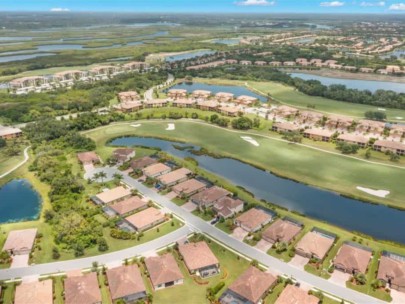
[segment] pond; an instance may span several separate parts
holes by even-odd
[[[9,182],[0,188],[0,223],[17,222],[37,219],[39,215],[41,206],[41,197],[32,187],[28,181],[23,179],[17,179]]]
[[[234,45],[238,45],[240,43],[240,39],[238,38],[227,38],[229,39],[223,38],[225,39],[214,39],[209,42],[211,42],[217,44]]]
[[[380,55],[380,58],[386,59],[384,58],[390,58],[392,56],[396,56],[397,58],[401,58],[405,56],[405,49],[397,49],[393,51],[385,54]]]
[[[210,91],[214,94],[220,92],[224,92],[233,93],[236,97],[243,95],[251,96],[257,98],[262,102],[266,102],[267,98],[261,95],[257,94],[242,86],[220,85],[214,85],[196,82],[191,83],[181,83],[177,84],[169,89],[186,89],[190,93],[196,90],[206,90]]]
[[[340,84],[345,85],[346,87],[351,89],[366,90],[373,92],[377,90],[391,90],[398,93],[405,93],[405,83],[400,83],[384,81],[359,80],[355,79],[349,79],[329,77],[322,76],[303,73],[291,73],[290,75],[293,77],[298,77],[305,80],[316,80],[320,81],[323,85]]]
[[[261,170],[237,160],[226,158],[217,159],[209,156],[198,156],[193,154],[188,150],[179,150],[173,147],[173,144],[185,147],[192,146],[194,150],[199,150],[198,146],[187,144],[181,144],[159,139],[134,137],[126,137],[113,140],[110,144],[117,146],[139,146],[157,147],[170,154],[181,158],[191,157],[197,160],[200,167],[228,180],[233,184],[243,187],[260,199],[264,199],[278,205],[298,212],[307,216],[339,226],[351,231],[358,231],[379,239],[390,240],[405,244],[405,211],[394,209],[381,205],[368,204],[357,200],[344,197],[332,192],[320,189],[279,177],[271,173]]]
[[[57,54],[51,53],[34,53],[32,54],[20,55],[4,56],[0,56],[0,63],[8,62],[26,60],[41,57],[48,56],[52,56]]]
[[[215,51],[209,50],[198,50],[200,51],[195,51],[173,55],[166,57],[166,61],[169,62],[173,62],[178,61],[191,59],[207,55],[215,54]]]

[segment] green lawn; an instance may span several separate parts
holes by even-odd
[[[101,286],[100,291],[101,291],[102,299],[102,303],[105,304],[111,304],[112,302],[109,288],[107,284],[108,284],[107,280],[106,275],[100,272],[99,274],[98,272],[98,278],[99,286]]]
[[[14,303],[14,299],[15,287],[16,287],[15,283],[8,283],[10,284],[6,284],[3,286],[2,295],[3,304],[12,304]]]
[[[0,152],[0,175],[10,170],[20,163],[24,158],[23,151],[26,147],[22,145],[20,154],[16,156],[11,156],[13,157],[7,156],[4,151],[6,149],[1,147]]]
[[[230,132],[226,129],[216,128],[211,125],[185,121],[175,121],[176,129],[172,131],[165,131],[167,122],[142,121],[140,128],[129,129],[127,124],[119,124],[97,129],[86,134],[97,141],[98,146],[103,146],[107,139],[124,135],[147,136],[161,137],[174,140],[178,140],[205,147],[212,153],[236,158],[273,172],[278,175],[337,192],[362,199],[405,208],[405,194],[402,181],[405,180],[405,170],[366,162],[344,156],[327,153],[302,146],[292,144],[269,138],[265,138],[248,134],[258,142],[260,146],[256,147],[244,141],[240,137],[245,133],[241,132]],[[368,188],[389,190],[390,194],[384,199],[379,199],[356,189],[356,185]],[[260,130],[261,134],[271,135],[270,132]]]
[[[60,276],[53,278],[54,296],[54,304],[63,304],[64,302],[64,296],[63,298],[64,289],[63,278]]]

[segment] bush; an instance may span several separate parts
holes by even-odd
[[[251,129],[253,125],[253,121],[247,117],[239,117],[239,118],[232,120],[232,126],[234,129],[245,130]]]

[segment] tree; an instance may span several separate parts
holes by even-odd
[[[367,149],[365,154],[365,158],[368,159],[370,159],[371,155],[371,149]]]
[[[109,248],[109,247],[106,240],[104,238],[100,238],[97,240],[98,246],[98,250],[101,252],[107,251]]]
[[[283,132],[282,134],[282,138],[291,142],[296,143],[301,143],[302,141],[302,136],[300,132],[296,131],[291,131],[293,132]]]
[[[251,119],[247,117],[239,117],[239,118],[232,120],[232,126],[234,129],[245,130],[251,129],[253,125],[253,123]]]
[[[119,185],[120,183],[123,179],[123,175],[119,173],[114,173],[113,177],[115,184]]]
[[[398,162],[400,160],[400,156],[397,154],[393,152],[391,152],[389,153],[390,157],[390,161],[394,162]]]
[[[381,111],[368,111],[364,114],[367,119],[379,121],[384,121],[386,118],[386,113],[385,113]]]
[[[7,144],[5,139],[4,139],[0,137],[0,148],[6,147]]]
[[[337,143],[337,149],[341,151],[344,154],[356,154],[359,148],[359,145],[350,143],[348,143],[340,141],[340,142]]]
[[[354,276],[354,278],[357,283],[361,285],[365,285],[367,281],[367,280],[366,276],[362,273],[356,273]]]
[[[276,252],[279,254],[287,250],[287,244],[284,242],[278,242],[276,246]]]

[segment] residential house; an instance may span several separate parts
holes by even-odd
[[[319,299],[313,295],[308,294],[308,292],[294,285],[288,284],[287,285],[283,290],[275,302],[275,304],[316,304],[321,303]]]
[[[213,100],[201,100],[197,102],[197,106],[196,107],[201,110],[206,111],[217,111],[218,107],[219,107],[219,103],[217,101]]]
[[[236,117],[240,111],[237,107],[223,106],[219,108],[219,112],[223,115],[232,117]]]
[[[335,134],[335,131],[327,130],[329,129],[323,129],[316,128],[312,129],[308,129],[304,130],[304,137],[309,138],[316,141],[320,141],[329,142],[334,134]]]
[[[378,271],[377,275],[377,279],[382,281],[386,283],[391,288],[405,293],[405,257],[393,253],[387,252],[383,252],[381,258],[380,256]]]
[[[151,282],[153,286],[154,290],[157,290],[181,284],[183,284],[184,277],[174,257],[169,253],[160,256],[154,257],[149,257],[145,259],[145,264],[150,277]]]
[[[357,126],[356,127],[356,131],[362,133],[368,133],[373,134],[378,136],[379,135],[384,131],[385,127],[385,123],[380,121],[366,120],[360,120]]]
[[[141,232],[149,229],[165,221],[166,220],[166,216],[165,215],[162,211],[158,209],[153,207],[149,207],[149,208],[134,214],[130,216],[125,218],[125,221],[133,227],[137,232]]]
[[[11,255],[21,255],[30,254],[31,251],[34,245],[35,240],[37,233],[36,227],[31,229],[17,230],[13,230],[9,232],[6,240],[3,246],[2,251],[7,251]]]
[[[293,61],[287,61],[283,62],[284,67],[285,66],[287,66],[291,67],[296,65],[297,64]]]
[[[101,161],[99,157],[96,153],[92,151],[93,152],[85,152],[77,153],[77,156],[80,162],[84,165],[100,163]]]
[[[244,60],[242,60],[238,63],[241,65],[252,65],[252,61]]]
[[[213,210],[216,212],[217,216],[225,219],[233,216],[238,213],[242,212],[244,207],[244,203],[243,201],[239,199],[235,199],[228,196],[225,197],[217,201],[213,206]]]
[[[238,64],[238,60],[232,59],[228,59],[224,62],[226,62],[226,64],[231,64],[229,65]]]
[[[222,188],[215,186],[206,189],[196,194],[195,194],[191,197],[191,201],[199,207],[199,209],[212,207],[216,202],[225,197],[231,194],[230,192]]]
[[[309,258],[314,258],[319,260],[323,260],[330,249],[333,245],[335,240],[335,236],[330,235],[316,229],[311,230],[313,231],[306,233],[303,238],[298,242],[295,248],[295,252],[300,255]]]
[[[241,104],[246,106],[250,106],[255,103],[256,103],[258,99],[254,97],[245,95],[240,95],[242,96],[237,97],[235,101],[237,102],[235,103]]]
[[[257,66],[266,66],[267,64],[267,62],[265,61],[256,61],[253,63]]]
[[[0,124],[0,138],[7,140],[8,140],[20,137],[22,136],[22,132],[21,129],[12,127],[2,126]]]
[[[176,185],[172,187],[172,191],[176,193],[177,195],[187,197],[191,196],[197,193],[206,189],[206,184],[203,183],[195,179],[192,179],[185,181]]]
[[[229,102],[233,100],[234,96],[235,95],[231,93],[221,92],[217,92],[219,93],[215,94],[215,98],[220,102]]]
[[[99,284],[96,272],[92,272],[81,276],[77,276],[67,277],[64,281],[64,286],[65,304],[101,304],[102,300],[101,293],[99,288]]]
[[[365,73],[373,73],[374,71],[374,69],[365,67],[363,67],[359,69],[360,72]]]
[[[395,139],[399,141],[405,136],[405,125],[399,125],[395,124],[390,126],[390,132],[389,134],[391,138],[395,140]]]
[[[173,107],[184,108],[193,108],[196,103],[196,100],[190,99],[177,99],[171,102]]]
[[[352,144],[356,144],[362,148],[364,148],[368,145],[369,139],[363,136],[359,135],[352,134],[348,133],[346,133],[338,136],[337,141],[340,142],[344,142]]]
[[[300,124],[303,124],[312,126],[316,124],[322,119],[324,115],[321,113],[310,111],[302,111],[298,113],[298,115],[297,119]]]
[[[116,215],[123,216],[129,213],[142,210],[147,208],[148,207],[148,203],[145,199],[141,199],[141,198],[137,196],[133,196],[131,197],[108,206],[106,208]]]
[[[207,99],[211,96],[212,92],[207,90],[196,90],[192,92],[192,97],[196,99]]]
[[[135,150],[131,148],[119,148],[115,150],[114,149],[112,157],[119,163],[123,163],[128,161],[135,157]]]
[[[125,91],[127,92],[122,92],[118,93],[118,100],[122,103],[138,101],[140,100],[140,98],[139,94],[135,91]]]
[[[140,270],[136,264],[132,264],[134,265],[122,266],[106,270],[106,272],[108,283],[112,301],[116,301],[120,299],[126,302],[134,302],[146,298],[147,296],[146,288],[143,281]]]
[[[282,62],[278,61],[271,61],[269,64],[269,65],[274,67],[278,67],[282,65]]]
[[[351,127],[354,121],[353,119],[345,116],[333,115],[329,115],[327,120],[326,123],[326,127],[328,127],[330,129],[336,130],[345,131],[350,127]]]
[[[192,173],[189,169],[185,168],[181,168],[176,170],[175,170],[166,174],[162,175],[157,178],[160,184],[166,187],[170,187],[176,184],[187,180]]]
[[[383,152],[387,152],[387,151],[398,154],[399,155],[405,155],[405,144],[397,142],[385,140],[378,140],[374,143],[373,148],[374,150]]]
[[[343,66],[343,69],[346,71],[354,72],[357,71],[357,67],[353,66]]]
[[[281,133],[290,132],[295,132],[299,131],[300,127],[291,123],[287,122],[281,122],[279,123],[273,123],[272,128],[273,131]]]
[[[114,110],[115,109],[122,112],[127,113],[135,112],[140,110],[143,108],[143,104],[139,101],[132,101],[134,102],[129,102],[121,103],[117,105],[114,106]]]
[[[295,116],[298,114],[298,109],[289,106],[281,105],[283,106],[279,106],[275,111],[276,116],[281,116],[279,117],[287,118]]]
[[[145,100],[144,103],[144,108],[157,108],[164,107],[168,105],[168,101],[164,99],[152,99],[150,100]]]
[[[210,277],[219,273],[219,261],[209,247],[206,242],[202,241],[201,242],[181,244],[178,248],[179,252],[182,257],[185,264],[190,273],[191,274],[195,274],[203,278]]]
[[[183,89],[169,89],[167,95],[168,97],[174,99],[183,99],[187,97],[187,90]]]
[[[268,292],[277,282],[277,278],[269,273],[261,271],[255,267],[250,266],[238,279],[231,284],[225,292],[220,298],[220,303],[223,304],[237,303],[256,304],[262,303]]]
[[[142,169],[143,173],[146,177],[152,178],[156,178],[162,175],[169,173],[171,170],[172,169],[168,166],[162,163],[155,163],[157,164],[153,164],[147,167]]]
[[[366,274],[367,268],[370,261],[372,257],[372,250],[369,248],[359,245],[359,244],[347,242],[342,245],[337,254],[333,262],[335,269],[339,270],[346,273],[353,274],[359,273]]]
[[[267,241],[271,243],[276,243],[280,242],[289,243],[296,237],[303,228],[302,224],[296,222],[292,220],[286,219],[278,219],[269,227],[262,233],[262,238]]]
[[[131,165],[130,165],[133,170],[141,170],[153,164],[156,164],[158,161],[154,158],[148,157],[150,156],[147,156],[131,161]]]
[[[23,282],[19,285],[16,286],[14,300],[14,304],[53,304],[53,282],[50,278],[46,280],[27,282]]]
[[[239,216],[235,219],[235,224],[248,232],[255,232],[259,230],[267,224],[271,222],[274,217],[274,214],[272,214],[268,211],[261,209],[256,208],[252,208]]]
[[[119,186],[112,189],[109,189],[98,194],[92,197],[91,196],[91,200],[96,204],[99,205],[110,204],[127,199],[127,198],[131,197],[131,190],[122,186]]]

